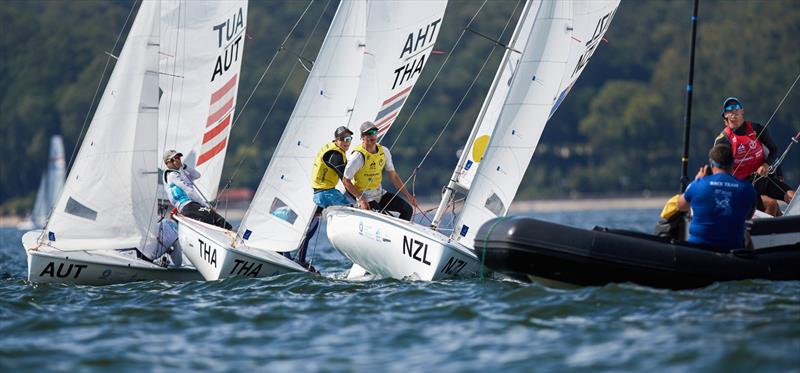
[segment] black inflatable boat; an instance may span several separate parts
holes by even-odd
[[[800,243],[753,250],[736,250],[729,252],[715,252],[687,242],[674,242],[669,239],[637,232],[597,227],[591,231],[523,217],[505,217],[491,220],[480,228],[475,241],[475,251],[486,267],[518,279],[529,281],[537,280],[586,286],[607,284],[613,282],[631,282],[659,288],[680,289],[703,287],[715,282],[747,279],[800,280]]]

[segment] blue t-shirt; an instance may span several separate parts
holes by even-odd
[[[719,173],[704,177],[693,182],[687,187],[684,197],[691,205],[692,213],[692,219],[689,229],[689,242],[704,244],[719,249],[725,250],[743,248],[745,222],[756,201],[756,193],[751,184],[739,180],[727,173]]]

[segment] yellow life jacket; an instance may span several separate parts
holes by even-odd
[[[362,143],[355,147],[354,152],[358,152],[362,154],[364,158],[364,164],[354,175],[352,182],[360,194],[366,189],[376,189],[380,187],[382,180],[382,172],[385,165],[385,154],[380,144],[377,144],[377,151],[375,154],[371,153],[364,148],[363,143]]]
[[[335,188],[339,180],[339,177],[335,170],[327,165],[322,158],[326,153],[332,150],[340,153],[345,161],[346,163],[346,156],[343,150],[340,148],[332,141],[327,143],[319,151],[315,158],[312,169],[312,188],[317,189],[331,189]]]

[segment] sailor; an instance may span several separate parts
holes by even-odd
[[[678,206],[681,211],[687,211],[691,208],[693,218],[689,227],[689,242],[696,243],[720,251],[726,251],[745,247],[745,220],[753,215],[757,196],[755,190],[751,184],[740,180],[731,175],[734,159],[731,149],[728,145],[717,144],[709,152],[709,165],[701,168],[693,181],[687,188],[684,194],[679,197]]]
[[[732,173],[736,178],[752,183],[760,197],[757,201],[758,209],[773,215],[779,215],[777,200],[783,200],[788,204],[794,195],[794,190],[779,177],[777,173],[769,174],[770,163],[774,162],[778,152],[778,147],[771,138],[766,128],[759,124],[744,120],[744,107],[736,97],[729,97],[723,103],[723,110],[722,114],[725,127],[716,139],[715,144],[726,144],[730,146],[733,152],[734,161]]]
[[[342,181],[348,192],[355,197],[359,207],[363,209],[372,209],[382,211],[398,212],[401,219],[410,220],[414,211],[412,206],[417,207],[416,199],[407,191],[401,178],[395,170],[389,150],[377,143],[377,137],[378,129],[374,123],[368,121],[361,124],[360,133],[362,142],[351,151],[349,160],[345,169]],[[386,171],[390,181],[399,191],[395,193],[387,193],[381,186],[383,171]],[[400,192],[404,195],[410,204],[398,196]]]
[[[169,150],[164,153],[163,158],[166,168],[163,177],[164,187],[171,203],[177,210],[181,214],[186,217],[230,230],[232,227],[226,220],[215,211],[211,207],[206,200],[195,187],[194,183],[201,175],[197,170],[181,162],[182,153],[173,150]]]
[[[326,143],[318,152],[314,160],[311,176],[311,185],[314,191],[313,200],[317,207],[302,241],[300,245],[296,261],[306,268],[314,271],[314,267],[305,261],[306,254],[309,241],[318,228],[320,215],[325,207],[343,205],[352,205],[351,201],[346,198],[336,187],[343,175],[347,162],[346,153],[350,146],[354,133],[344,126],[340,126],[334,132],[334,140]]]

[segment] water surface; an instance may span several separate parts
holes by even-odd
[[[484,371],[498,368],[507,371],[595,371],[599,370],[736,371],[800,371],[800,282],[752,281],[718,283],[702,289],[679,291],[653,289],[631,284],[621,284],[565,290],[508,281],[472,279],[435,282],[406,282],[391,280],[356,282],[339,279],[350,263],[319,236],[316,249],[309,253],[324,276],[292,274],[270,278],[178,283],[152,281],[101,287],[27,283],[25,258],[19,239],[24,232],[4,227],[0,231],[0,370],[5,371],[140,371],[144,370],[283,371]],[[658,211],[648,209],[546,213],[533,214],[543,219],[586,228],[598,225],[651,232]]]

